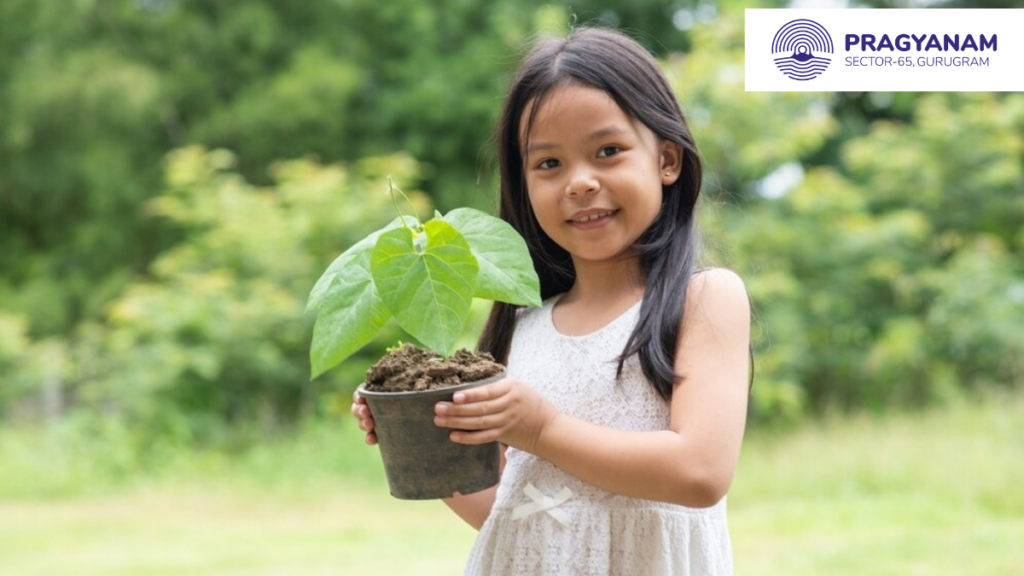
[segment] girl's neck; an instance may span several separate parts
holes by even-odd
[[[598,262],[584,261],[574,258],[576,277],[574,284],[560,300],[566,303],[577,302],[590,306],[623,301],[635,302],[643,298],[644,286],[638,258],[631,257],[619,260]]]

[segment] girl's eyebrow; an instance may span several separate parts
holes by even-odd
[[[587,137],[587,141],[598,139],[610,135],[630,132],[618,125],[612,125],[596,130]],[[529,144],[527,151],[528,154],[538,151],[558,148],[558,144],[543,142]]]

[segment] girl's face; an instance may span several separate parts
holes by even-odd
[[[659,141],[656,135],[639,121],[626,114],[606,92],[577,84],[566,84],[553,90],[538,109],[527,139],[526,129],[530,122],[528,115],[532,102],[527,104],[520,127],[520,142],[524,142],[525,176],[530,202],[542,229],[577,261],[606,261],[630,253],[630,247],[651,224],[660,211],[663,187],[678,179],[682,149],[677,145]]]

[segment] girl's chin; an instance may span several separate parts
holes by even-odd
[[[628,246],[616,247],[606,247],[598,249],[591,247],[583,247],[577,246],[575,252],[572,252],[574,262],[593,263],[608,263],[618,261],[628,260],[635,256],[634,251]]]

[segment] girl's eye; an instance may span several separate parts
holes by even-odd
[[[617,146],[612,145],[610,146],[606,146],[601,149],[600,157],[605,157],[614,155],[620,152],[621,148]]]
[[[545,169],[549,169],[557,167],[557,160],[553,159],[546,159],[539,164],[537,168]]]

